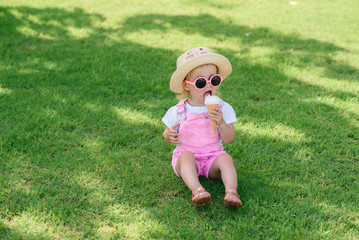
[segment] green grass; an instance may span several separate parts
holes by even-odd
[[[359,239],[359,146],[359,18],[357,1],[299,1],[295,7],[287,1],[195,1],[191,0],[171,1],[42,1],[0,0],[0,239],[116,239],[120,238],[149,239]],[[244,206],[236,211],[222,206],[224,188],[221,182],[200,179],[214,199],[205,208],[194,208],[191,203],[191,193],[174,174],[170,163],[173,147],[162,139],[163,124],[161,120],[167,109],[177,101],[169,89],[169,82],[177,58],[183,51],[196,46],[205,46],[228,57],[233,66],[233,73],[221,87],[222,98],[233,106],[237,114],[236,140],[225,148],[233,156],[238,174],[239,190]]]

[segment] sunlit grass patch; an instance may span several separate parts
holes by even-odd
[[[82,234],[81,232],[77,232],[63,225],[58,223],[51,215],[47,215],[46,213],[42,213],[35,210],[30,212],[25,212],[18,216],[14,217],[10,219],[2,219],[0,220],[3,225],[11,229],[11,234],[8,236],[12,236],[15,238],[49,238],[53,239],[66,238],[79,238]]]
[[[132,109],[120,107],[114,107],[114,111],[119,117],[121,121],[128,122],[135,124],[141,124],[145,123],[157,126],[161,126],[158,122],[157,120],[151,118],[151,116],[149,116],[143,113]]]
[[[0,84],[0,95],[3,94],[10,94],[14,91],[13,90],[5,88],[2,88]]]
[[[119,236],[126,238],[136,239],[141,238],[149,238],[157,236],[157,237],[163,234],[167,235],[166,227],[161,221],[153,219],[150,210],[140,209],[134,208],[129,205],[123,204],[117,204],[109,207],[106,211],[112,221],[109,223],[111,227],[108,226],[104,229],[102,226],[99,231],[109,230],[113,236],[115,233]]]
[[[281,141],[299,143],[304,140],[305,140],[306,137],[304,133],[300,133],[295,129],[285,125],[286,124],[280,124],[276,125],[268,124],[267,125],[263,124],[248,123],[240,126],[241,127],[236,127],[236,129],[240,129],[241,132],[255,138],[257,137],[261,138],[262,137],[279,141]]]

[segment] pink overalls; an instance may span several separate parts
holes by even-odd
[[[179,142],[176,148],[173,152],[172,163],[173,168],[177,176],[179,176],[176,170],[176,163],[179,157],[183,152],[188,151],[194,154],[198,168],[198,176],[202,175],[208,178],[210,168],[214,160],[220,155],[226,153],[223,149],[223,145],[218,130],[215,134],[214,132],[207,112],[196,114],[186,114],[185,103],[188,100],[183,100],[177,104],[177,113],[181,115],[181,120],[179,130]]]

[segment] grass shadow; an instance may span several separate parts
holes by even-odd
[[[230,19],[226,21],[208,14],[200,14],[195,16],[181,15],[171,16],[160,14],[146,14],[132,17],[127,19],[122,30],[125,33],[129,33],[143,30],[147,31],[154,30],[158,30],[164,32],[168,32],[174,29],[184,33],[195,34],[197,33],[203,36],[220,42],[227,41],[232,41],[244,46],[239,54],[246,56],[250,48],[270,48],[274,52],[270,57],[273,62],[271,65],[279,65],[290,61],[292,65],[300,68],[315,67],[324,67],[324,76],[334,76],[343,80],[358,81],[358,69],[345,63],[334,60],[332,55],[339,52],[348,52],[343,48],[331,43],[314,39],[307,39],[303,38],[298,34],[284,34],[265,27],[252,28],[248,26],[233,24]],[[234,55],[238,57],[238,53],[228,51],[226,56]],[[238,60],[243,61],[246,57],[242,57]],[[221,51],[226,49],[215,49]],[[239,68],[233,70],[237,72]]]

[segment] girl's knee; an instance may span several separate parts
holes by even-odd
[[[182,153],[181,154],[177,161],[176,168],[181,168],[185,166],[186,167],[191,166],[195,166],[193,167],[197,168],[196,160],[192,152],[186,151]]]
[[[221,171],[227,169],[235,168],[234,164],[233,159],[229,154],[223,154],[223,156],[222,154],[218,160],[218,167]]]
[[[188,151],[185,151],[181,153],[180,158],[194,158],[194,154],[192,152]]]
[[[196,161],[195,158],[194,154],[192,152],[186,151],[182,153],[179,158],[178,161],[182,163],[185,162],[189,162],[194,163]]]
[[[233,158],[230,156],[232,155],[230,155],[226,153],[227,154],[220,155],[221,161],[227,163],[233,163]]]

